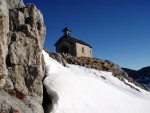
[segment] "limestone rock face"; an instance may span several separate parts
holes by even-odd
[[[3,88],[5,86],[6,82],[7,69],[6,64],[6,56],[8,51],[7,42],[8,38],[7,40],[7,35],[9,31],[9,12],[8,10],[6,1],[2,0],[0,0],[0,88]]]
[[[46,31],[43,20],[43,16],[34,4],[29,4],[25,7],[22,0],[0,0],[0,112],[4,111],[4,112],[8,113],[12,111],[15,107],[18,111],[17,113],[43,113],[42,102],[43,91],[43,87],[42,80],[45,74],[44,69],[44,63],[42,53],[45,36]],[[7,107],[1,107],[5,105]]]
[[[23,2],[23,0],[6,0],[7,4],[9,9],[16,8],[20,8],[25,6]]]

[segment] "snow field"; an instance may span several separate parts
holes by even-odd
[[[131,83],[128,84],[132,85],[140,90],[140,92],[137,91],[124,84],[123,82],[113,76],[111,72],[98,71],[98,70],[91,69],[87,69],[87,68],[75,65],[69,65],[68,63],[68,67],[64,67],[56,61],[49,57],[49,56],[44,50],[43,53],[47,72],[47,76],[44,81],[44,85],[45,85],[49,95],[54,98],[53,99],[53,109],[50,113],[150,113],[149,109],[150,107],[150,93],[145,91]]]

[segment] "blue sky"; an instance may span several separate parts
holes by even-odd
[[[122,67],[127,67],[133,69],[139,69],[146,66],[150,65],[150,0],[24,0],[25,4],[30,3],[34,3],[40,9],[44,16],[44,19],[47,30],[47,33],[44,47],[53,52],[55,51],[54,43],[63,35],[62,30],[66,25],[72,29],[71,35],[76,37],[90,44],[93,48],[93,56],[101,59],[105,59],[110,60],[118,64]]]

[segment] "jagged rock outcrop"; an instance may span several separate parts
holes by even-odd
[[[22,0],[0,0],[0,113],[14,113],[15,110],[17,111],[15,113],[43,113],[42,103],[43,93],[43,87],[42,80],[45,74],[44,69],[44,63],[42,53],[46,30],[44,24],[42,15],[39,11],[34,4],[29,4],[25,6]]]

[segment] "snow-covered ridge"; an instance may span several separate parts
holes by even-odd
[[[97,71],[99,70],[89,69],[76,65],[69,65],[68,63],[68,68],[63,66],[56,61],[49,57],[49,56],[44,50],[43,53],[47,72],[47,76],[44,81],[44,85],[45,85],[49,95],[53,98],[53,109],[50,113],[150,113],[149,111],[150,105],[150,93],[138,87],[131,83],[127,83],[137,88],[140,92],[133,89],[118,79],[113,76],[111,72]]]

